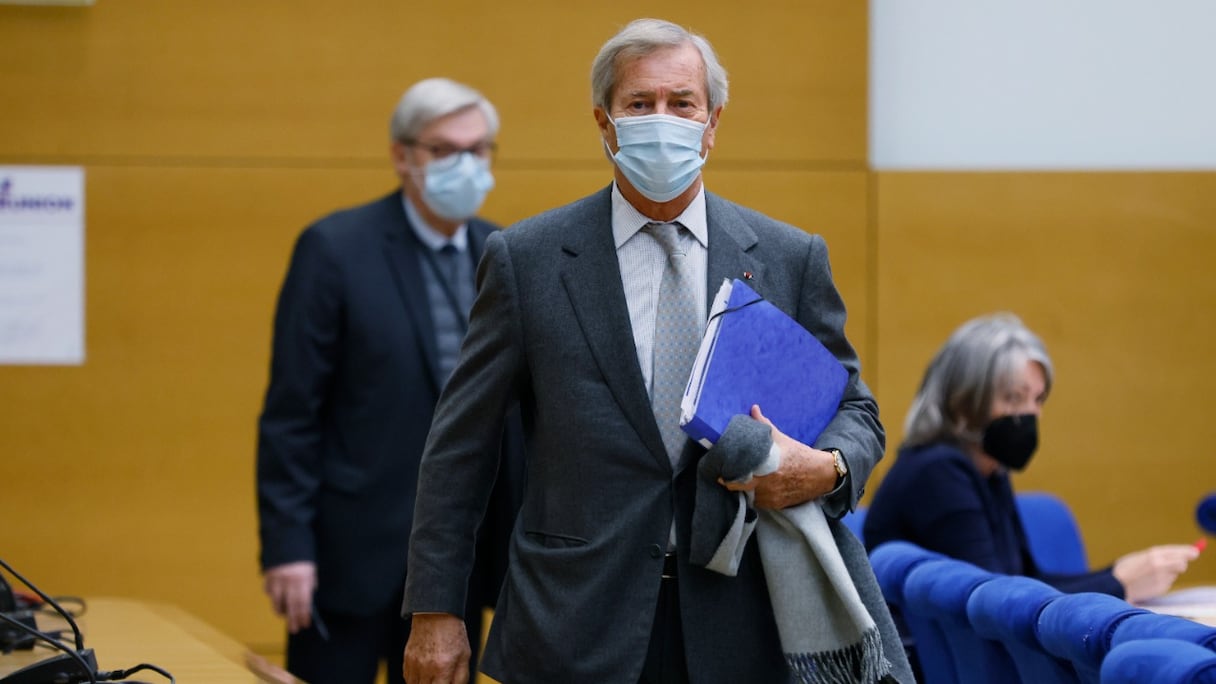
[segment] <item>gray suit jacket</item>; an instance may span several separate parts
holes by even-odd
[[[479,270],[479,292],[460,362],[440,402],[422,462],[403,612],[461,612],[473,551],[470,539],[495,477],[494,448],[503,415],[518,401],[524,419],[527,459],[526,492],[512,537],[510,564],[482,664],[485,672],[504,682],[637,682],[645,657],[659,590],[663,555],[674,515],[678,535],[680,606],[692,682],[783,682],[788,680],[756,545],[751,543],[734,578],[687,564],[697,460],[705,451],[690,439],[674,474],[652,413],[636,354],[611,228],[611,197],[609,188],[490,236]],[[707,193],[710,299],[724,278],[753,273],[752,288],[802,323],[834,352],[851,374],[841,407],[819,442],[843,451],[850,467],[849,486],[834,494],[825,506],[833,518],[854,507],[885,444],[875,402],[858,375],[858,359],[843,333],[845,308],[831,279],[824,240]],[[883,628],[888,657],[906,672],[902,651],[861,545],[840,523],[831,521],[842,552],[873,615]]]

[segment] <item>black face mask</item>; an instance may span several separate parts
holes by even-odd
[[[993,420],[985,429],[982,441],[983,450],[1003,465],[1011,469],[1019,471],[1023,470],[1036,450],[1038,441],[1037,426],[1037,417],[1033,414],[1003,416]]]

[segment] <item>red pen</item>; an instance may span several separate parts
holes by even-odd
[[[1193,545],[1198,552],[1203,552],[1207,545],[1207,541],[1206,536],[1197,540]]]

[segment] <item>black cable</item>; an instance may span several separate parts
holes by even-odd
[[[131,675],[142,670],[150,670],[162,675],[169,680],[170,684],[175,684],[175,678],[171,673],[159,667],[145,662],[124,670],[104,671],[94,672],[87,662],[77,653],[72,651],[65,645],[53,639],[46,634],[17,621],[0,612],[0,618],[18,626],[57,649],[62,650],[75,658],[82,667],[83,671],[89,675],[90,684],[98,684],[102,682],[125,680]]]
[[[78,652],[71,649],[62,643],[52,638],[38,630],[30,627],[21,622],[11,618],[7,615],[0,613],[0,619],[5,621],[29,633],[38,639],[43,640],[66,653],[76,660],[81,667],[82,671],[88,676],[88,681],[92,684],[99,684],[94,668],[90,666]]]
[[[143,670],[151,670],[167,678],[171,684],[175,684],[175,679],[172,674],[157,666],[145,663],[141,663],[131,668],[124,670],[117,670],[110,672],[102,673],[106,677],[101,681],[109,681],[124,680],[134,673]]]
[[[54,601],[61,606],[67,603],[75,604],[77,607],[76,611],[68,610],[73,618],[81,618],[87,611],[87,603],[83,597],[71,596],[54,596]],[[40,606],[40,610],[45,609]]]
[[[67,595],[58,595],[51,598],[75,618],[81,618],[87,611],[87,601],[82,597]],[[46,602],[22,592],[14,595],[15,601],[18,608],[47,613],[55,612],[53,608]],[[68,608],[64,604],[74,604],[75,609]]]
[[[0,565],[55,609],[68,623],[71,627],[73,631],[75,639],[76,651],[84,650],[83,637],[74,619],[53,599],[12,568],[12,567],[0,557]]]
[[[67,630],[40,630],[43,634],[56,641],[63,641],[64,637],[64,632]],[[45,643],[39,642],[35,642],[34,647],[39,648],[51,648]]]
[[[126,679],[130,674],[143,670],[151,670],[167,678],[171,684],[175,684],[175,678],[167,671],[157,666],[145,663],[140,664],[128,669],[100,672],[86,662],[79,652],[84,650],[83,636],[71,614],[67,611],[53,598],[49,596],[15,570],[1,558],[0,565],[35,593],[70,625],[75,638],[76,652],[70,649],[59,640],[1,613],[0,618],[14,625],[70,655],[80,664],[90,684],[99,684],[99,681],[112,681]],[[79,603],[80,607],[78,614],[83,614],[86,608],[84,598],[68,596],[62,598],[67,601]]]

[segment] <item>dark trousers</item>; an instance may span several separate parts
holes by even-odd
[[[289,635],[287,641],[286,670],[310,684],[373,684],[379,663],[386,663],[388,684],[403,684],[403,653],[409,634],[409,621],[402,618],[397,610],[393,609],[375,616],[354,616],[319,610],[321,629],[315,617],[312,626],[294,635]],[[466,614],[466,626],[469,630],[472,653],[471,668],[475,671],[480,641],[481,613],[479,608]]]
[[[311,627],[294,635],[288,635],[286,661],[288,671],[311,684],[373,684],[380,661],[387,662],[388,683],[403,684],[402,665],[404,648],[409,632],[409,623],[400,616],[395,609],[373,616],[357,616],[318,611],[320,622],[315,615]]]
[[[663,575],[649,646],[639,684],[688,684],[689,678],[685,654],[684,641],[680,615],[675,555],[669,554],[665,560]]]

